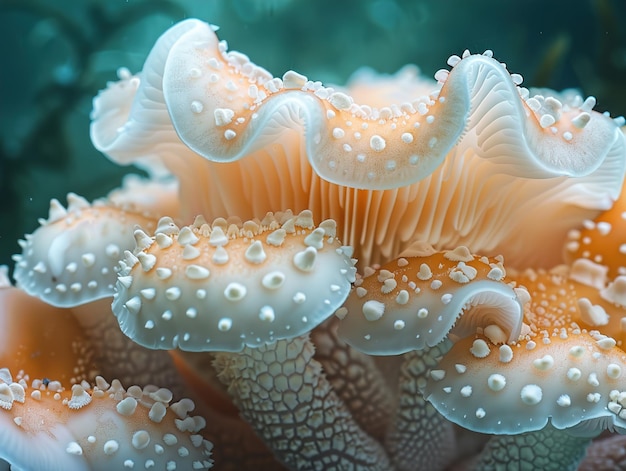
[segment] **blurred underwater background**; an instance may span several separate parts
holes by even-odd
[[[597,110],[610,112],[612,116],[626,115],[626,4],[623,0],[537,1],[447,0],[157,0],[0,0],[0,39],[3,61],[0,73],[0,264],[11,264],[11,254],[21,252],[16,240],[37,227],[37,219],[46,217],[51,197],[64,203],[67,192],[72,191],[92,200],[119,186],[123,175],[137,170],[116,166],[92,147],[89,136],[91,100],[107,81],[115,80],[118,67],[127,67],[133,73],[139,71],[155,39],[175,22],[192,16],[220,26],[219,37],[228,41],[229,49],[240,51],[278,77],[290,68],[315,80],[342,85],[358,67],[369,66],[379,72],[392,73],[409,63],[417,64],[424,75],[431,77],[439,68],[446,68],[447,57],[467,49],[477,53],[491,48],[500,61],[506,62],[509,71],[522,74],[526,87],[578,88],[586,95],[594,95],[598,101]]]

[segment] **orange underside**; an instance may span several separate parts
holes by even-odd
[[[60,381],[64,384],[70,384],[87,378],[95,369],[91,360],[92,355],[82,330],[70,311],[53,307],[35,298],[29,296],[17,288],[9,287],[0,290],[0,366],[9,368],[14,375],[21,370],[28,374],[30,379],[46,379]]]

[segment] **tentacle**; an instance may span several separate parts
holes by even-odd
[[[622,471],[626,470],[626,435],[616,435],[594,440],[587,449],[587,454],[579,466],[578,471]]]

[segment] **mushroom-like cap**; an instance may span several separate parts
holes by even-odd
[[[363,279],[358,280],[346,303],[336,314],[341,319],[338,332],[341,338],[354,347],[366,353],[380,355],[393,355],[436,345],[451,334],[457,338],[473,334],[479,326],[493,335],[498,343],[517,338],[520,332],[523,312],[522,303],[514,290],[503,281],[505,272],[500,259],[473,256],[466,247],[461,246],[454,250],[442,252],[428,252],[421,256],[401,258],[384,265],[379,270],[367,269]]]
[[[577,471],[618,471],[626,469],[626,435],[615,435],[617,436],[604,437],[593,441],[586,451],[585,459],[580,463]]]
[[[605,428],[626,432],[626,389],[624,381],[626,374],[626,361],[624,351],[612,345],[611,339],[598,333],[580,332],[544,337],[545,341],[524,340],[514,345],[493,346],[485,337],[464,339],[453,346],[432,372],[424,393],[428,400],[448,419],[468,429],[484,433],[514,434],[542,429],[550,421],[557,429],[570,429],[582,424],[580,432],[594,436]]]
[[[14,379],[7,368],[0,371],[0,457],[17,469],[45,471],[107,471],[115,469],[208,469],[212,467],[210,456],[212,445],[197,433],[206,425],[203,417],[187,415],[194,409],[193,401],[186,399],[170,404],[172,393],[166,389],[132,386],[126,391],[116,379],[110,385],[101,377],[97,377],[93,389],[87,382],[76,384],[67,390],[58,382],[29,381],[27,375]]]
[[[308,159],[317,174],[328,181],[348,186],[374,189],[395,188],[417,181],[431,173],[441,162],[462,133],[469,106],[468,91],[462,87],[447,89],[444,98],[438,99],[439,86],[434,83],[429,95],[411,97],[414,101],[378,109],[355,103],[350,96],[312,81],[294,71],[288,71],[280,78],[275,78],[239,52],[228,52],[211,27],[197,22],[173,43],[166,62],[163,77],[163,94],[175,128],[182,141],[197,153],[211,160],[227,162],[237,160],[276,141],[276,136],[283,133],[301,135]],[[358,133],[358,139],[351,139],[353,133]]]
[[[286,214],[276,216],[269,214],[262,220],[229,225],[223,218],[210,225],[199,217],[194,224],[178,229],[167,217],[161,220],[154,236],[149,237],[141,231],[136,231],[137,248],[134,255],[128,253],[119,275],[113,309],[123,332],[138,343],[150,348],[172,349],[176,347],[192,351],[238,351],[247,346],[256,346],[306,333],[330,316],[347,297],[355,273],[350,248],[342,247],[335,235],[335,223],[331,220],[324,221],[318,227],[314,225],[310,211],[304,211],[296,217]]]
[[[467,50],[462,57],[452,56],[447,63],[453,67],[451,71],[441,71],[435,76],[440,83],[427,95],[379,109],[355,103],[352,97],[312,81],[293,71],[286,72],[281,79],[272,77],[239,52],[228,52],[209,25],[195,22],[194,27],[178,37],[171,47],[163,75],[163,94],[178,135],[194,151],[212,160],[233,161],[274,141],[276,134],[286,130],[295,130],[303,135],[308,159],[318,175],[331,182],[356,188],[383,189],[400,187],[423,179],[439,166],[465,129],[476,126],[477,143],[486,158],[497,158],[516,173],[528,164],[520,164],[515,155],[501,157],[503,145],[525,154],[533,161],[532,177],[587,175],[597,169],[621,136],[616,124],[602,114],[590,112],[595,100],[585,103],[565,104],[553,97],[538,96],[527,102],[528,90],[520,95],[517,85],[521,83],[520,75],[512,75],[487,51],[482,55],[471,55]],[[503,133],[494,140],[491,126]]]
[[[291,71],[276,79],[238,52],[226,52],[226,42],[217,40],[213,28],[197,20],[186,20],[172,27],[157,41],[140,74],[133,78],[124,73],[118,85],[110,85],[94,102],[92,137],[96,146],[116,161],[130,162],[156,155],[180,181],[183,217],[203,214],[208,220],[223,214],[237,214],[244,220],[277,208],[310,209],[321,219],[336,219],[341,240],[354,247],[357,258],[367,265],[396,258],[414,240],[424,240],[441,249],[465,245],[480,253],[505,253],[510,246],[530,248],[506,255],[509,266],[551,267],[560,262],[560,251],[566,232],[611,206],[623,183],[626,158],[625,138],[619,128],[624,121],[593,111],[595,100],[541,89],[536,96],[521,86],[521,76],[511,73],[487,51],[481,55],[465,54],[448,58],[452,70],[438,71],[434,80],[420,78],[409,68],[383,80],[361,71],[343,90],[331,89]],[[552,224],[533,224],[538,219]]]
[[[563,267],[547,272],[528,272],[515,278],[517,282],[527,288],[531,297],[524,320],[528,325],[519,341],[498,347],[483,336],[465,339],[454,345],[432,372],[424,393],[428,400],[448,419],[466,428],[485,433],[514,434],[542,429],[550,421],[555,428],[586,436],[593,436],[605,429],[626,432],[626,354],[613,338],[597,330],[587,330],[577,324],[576,319],[592,319],[596,299],[581,298]]]
[[[141,74],[133,75],[125,68],[118,70],[119,81],[111,83],[93,99],[92,123],[90,130],[90,135],[95,147],[114,161],[123,165],[138,164],[158,174],[163,172],[163,154],[171,151],[173,146],[180,146],[180,142],[175,133],[164,101],[162,89],[162,73],[171,46],[180,36],[200,22],[196,20],[188,20],[176,24],[157,40],[146,60]]]
[[[24,241],[19,241],[24,253],[13,256],[17,263],[14,274],[18,286],[31,295],[39,297],[51,305],[62,307],[73,307],[101,298],[113,296],[116,277],[116,268],[125,250],[135,246],[131,231],[136,224],[151,228],[155,227],[156,219],[148,215],[130,210],[99,199],[90,204],[81,197],[70,192],[67,196],[68,204],[67,210],[55,199],[51,200],[49,216],[33,234],[26,236]]]

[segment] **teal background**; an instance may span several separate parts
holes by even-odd
[[[493,49],[497,58],[507,63],[509,70],[523,74],[525,86],[545,86],[557,89],[575,87],[598,98],[597,109],[610,111],[613,116],[626,114],[626,4],[623,0],[518,1],[458,0],[411,1],[407,0],[100,0],[0,0],[0,217],[0,263],[12,264],[9,256],[20,251],[16,240],[37,227],[37,218],[46,217],[49,201],[53,196],[65,203],[66,192],[73,191],[93,200],[119,185],[122,175],[134,169],[117,167],[96,151],[90,143],[88,131],[92,97],[110,80],[115,80],[115,70],[122,65],[136,73],[157,37],[174,22],[193,16],[221,26],[219,37],[228,41],[229,48],[246,54],[255,62],[280,77],[288,68],[323,82],[343,83],[356,68],[367,65],[381,72],[394,72],[406,63],[416,63],[427,76],[446,66],[446,58],[467,48],[474,52]]]

